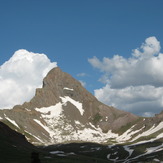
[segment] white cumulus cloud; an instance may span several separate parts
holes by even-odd
[[[78,77],[82,77],[89,76],[85,73],[81,73],[77,74]]]
[[[163,54],[159,52],[161,48],[160,43],[155,37],[148,37],[145,41],[140,47],[134,50],[129,58],[125,58],[119,55],[115,55],[111,58],[104,57],[101,62],[96,56],[88,60],[91,65],[96,68],[100,70],[102,74],[100,81],[106,84],[103,88],[95,90],[95,96],[100,100],[108,105],[112,105],[120,109],[130,111],[137,114],[144,115],[150,115],[158,112],[163,109]]]
[[[57,66],[57,62],[51,62],[45,54],[41,54],[37,53],[29,52],[26,50],[23,49],[16,51],[12,57],[2,65],[0,67],[0,108],[2,109],[7,108],[11,108],[15,105],[25,103],[23,102],[28,101],[34,96],[35,92],[35,89],[41,87],[42,85],[42,80],[51,69]]]

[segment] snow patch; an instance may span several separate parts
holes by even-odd
[[[77,101],[76,101],[68,96],[63,96],[65,97],[60,97],[62,101],[62,102],[65,106],[67,103],[68,102],[72,103],[79,111],[82,116],[84,114],[84,110],[82,106],[82,103],[81,103]]]
[[[63,154],[65,152],[61,151],[51,151],[50,154]]]
[[[75,155],[75,153],[74,152],[66,153],[62,151],[53,151],[51,152],[50,153],[50,154],[54,154],[58,156],[62,156]]]
[[[30,135],[39,141],[39,142],[44,143],[41,139],[27,131],[28,130],[24,130],[24,132],[28,133]],[[30,139],[29,138],[25,136],[28,141],[30,141]],[[32,142],[34,144],[38,144],[40,143]]]
[[[119,135],[111,132],[113,131],[109,130],[107,133],[103,133],[101,129],[99,128],[93,129],[87,128],[82,129],[84,130],[78,130],[76,136],[78,135],[79,139],[82,140],[86,141],[97,142],[101,143],[101,142],[105,143],[109,140],[107,139],[113,138],[117,138],[118,136]]]
[[[160,162],[160,160],[159,159],[155,159],[152,161]]]
[[[129,162],[140,157],[150,154],[154,152],[156,152],[162,150],[163,150],[163,144],[162,144],[159,146],[154,147],[146,148],[146,153],[142,154],[127,160]],[[135,144],[134,143],[134,145],[135,145]]]
[[[149,154],[163,149],[163,144],[159,145],[161,146],[151,147],[146,149],[146,154]]]
[[[63,109],[62,108],[62,104],[60,102],[56,104],[56,105],[48,107],[39,108],[35,108],[35,110],[40,112],[41,114],[42,112],[43,117],[47,116],[45,117],[50,118],[61,116],[59,115],[62,113]]]
[[[155,138],[163,138],[163,133],[162,133],[160,134]]]
[[[157,124],[156,128],[154,124],[149,130],[148,130],[140,134],[133,139],[132,142],[136,140],[141,137],[150,135],[162,129],[163,127],[163,122],[160,122],[158,126]]]
[[[10,119],[7,117],[4,118],[6,119],[18,128],[20,129],[20,128],[16,123],[15,121]]]
[[[74,89],[69,88],[65,87],[62,89],[67,90],[74,91]]]
[[[51,138],[53,137],[54,133],[54,132],[50,130],[47,126],[43,125],[39,120],[35,119],[32,119],[41,126],[44,130],[48,132]]]
[[[134,150],[135,149],[130,149],[129,146],[123,146],[125,150],[129,153],[129,155],[126,159],[130,157],[132,154]]]
[[[117,141],[120,142],[124,142],[132,138],[132,134],[133,135],[141,131],[145,126],[144,126],[138,130],[133,131],[133,129],[135,126],[136,125],[133,126],[122,134],[122,135],[117,138]]]
[[[39,141],[39,142],[44,143],[42,140],[34,135],[31,135]],[[39,143],[34,143],[37,144]]]
[[[48,145],[56,143],[62,143],[68,141],[85,141],[94,142],[103,143],[107,142],[109,138],[117,138],[118,136],[118,134],[113,134],[111,130],[107,133],[103,133],[101,129],[89,124],[85,125],[81,124],[79,121],[75,121],[76,124],[78,128],[78,130],[75,130],[73,126],[71,124],[70,120],[68,120],[62,113],[60,116],[52,118],[45,117],[44,120],[46,122],[46,126],[42,124],[39,120],[35,119],[33,120],[46,130],[49,134],[51,138],[50,141],[46,142],[47,146]],[[89,127],[91,128],[86,128],[86,126],[91,126]],[[42,116],[47,116],[44,114],[42,114]],[[48,112],[47,112],[45,113],[50,113]]]
[[[81,125],[80,124],[80,122],[76,120],[75,119],[75,124]]]
[[[112,159],[110,158],[111,156],[111,154],[108,154],[107,157],[107,159],[112,161],[117,162],[115,161],[119,158]]]
[[[32,110],[25,108],[26,111],[30,112]]]

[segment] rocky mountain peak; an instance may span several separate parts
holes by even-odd
[[[86,89],[82,87],[81,83],[75,79],[70,75],[64,72],[58,67],[51,70],[44,79],[42,88],[38,88],[35,95],[30,102],[26,102],[22,105],[17,105],[11,110],[0,110],[0,120],[7,124],[12,128],[20,132],[25,135],[30,142],[34,144],[52,144],[73,141],[88,141],[100,143],[105,143],[109,141],[124,141],[132,138],[132,136],[125,137],[127,131],[132,135],[136,136],[135,134],[144,130],[144,123],[147,123],[151,125],[146,125],[146,130],[154,123],[159,126],[160,121],[153,121],[149,123],[152,120],[145,119],[124,111],[106,105],[100,102],[90,93]],[[123,134],[120,137],[119,134]]]
[[[56,67],[51,70],[44,79],[43,82],[43,88],[40,88],[36,90],[36,94],[34,98],[30,101],[30,108],[33,107],[39,107],[37,108],[52,106],[50,105],[54,105],[57,103],[61,100],[60,97],[68,96],[72,98],[77,101],[81,101],[81,102],[85,99],[83,98],[88,98],[93,101],[95,98],[94,96],[83,88],[80,82],[76,80],[70,75],[64,72],[58,67]]]

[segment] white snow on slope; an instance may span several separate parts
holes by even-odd
[[[131,148],[127,145],[122,147],[125,149],[123,150],[125,150],[129,153],[128,156],[127,155],[124,161],[124,159],[122,160],[117,160],[119,161],[123,161],[123,162],[128,159],[132,154],[134,150],[135,149],[129,149]],[[111,159],[111,156],[115,155],[113,156],[117,155],[118,156],[120,153],[117,151],[112,154],[108,154],[107,157],[108,160],[114,161],[117,162],[115,161],[119,158],[117,157],[115,159]],[[109,146],[110,149],[112,146]]]
[[[133,129],[135,126],[136,125],[133,126],[121,135],[116,139],[118,142],[124,142],[132,138],[132,136],[142,130],[144,127],[143,127],[138,130],[133,131]]]
[[[62,103],[58,102],[60,103],[58,103],[55,105],[48,107],[39,108],[35,108],[35,110],[43,114],[42,115],[42,116],[48,118],[52,118],[57,117],[61,114],[63,110],[62,107]]]
[[[40,118],[44,120],[43,121],[37,120],[39,119],[34,119],[34,121],[44,129],[48,134],[50,138],[50,140],[47,144],[47,141],[45,142],[47,145],[55,143],[61,143],[69,141],[87,141],[91,142],[104,143],[108,142],[109,139],[112,139],[112,141],[116,141],[120,143],[122,143],[132,138],[132,136],[141,131],[145,126],[137,130],[133,130],[134,126],[133,126],[121,135],[120,135],[113,133],[110,129],[107,133],[103,133],[101,129],[99,127],[95,127],[94,125],[90,123],[86,124],[82,124],[80,121],[76,121],[76,120],[73,122],[64,115],[63,109],[67,109],[62,106],[66,106],[68,102],[72,103],[79,111],[81,115],[81,117],[84,113],[84,111],[82,107],[82,103],[76,101],[68,96],[63,96],[65,97],[60,97],[61,101],[56,104],[56,105],[48,107],[39,108],[35,108],[36,111],[40,112],[41,116]],[[157,131],[162,127],[163,123],[160,123],[157,127],[154,126],[143,134],[143,133],[139,135],[134,138],[135,140],[144,135],[146,135],[150,133],[153,133]]]
[[[154,124],[149,130],[148,130],[140,134],[133,139],[132,142],[136,140],[141,137],[150,135],[160,130],[161,129],[163,129],[163,122],[160,122],[158,126],[157,124],[156,128]]]
[[[26,111],[30,112],[32,110],[25,108]]]
[[[7,118],[7,120],[18,128],[20,128],[16,123],[15,121],[10,119],[11,118],[5,117],[6,120]]]
[[[47,126],[42,124],[39,120],[35,119],[32,119],[37,123],[43,128],[44,128],[44,130],[48,132],[51,138],[53,137],[54,133],[54,132],[50,130]]]
[[[163,138],[163,133],[159,134],[156,138],[159,138],[157,139],[162,138]]]
[[[73,104],[75,107],[76,105],[76,107],[79,111],[82,116],[84,114],[84,110],[82,106],[82,102],[81,104],[80,102],[76,101],[68,96],[63,96],[65,97],[60,97],[62,101],[64,104],[65,106],[67,102],[69,102]]]
[[[129,153],[129,155],[126,159],[130,157],[132,154],[134,150],[135,149],[130,149],[129,146],[123,146],[125,150]]]
[[[74,91],[74,89],[65,87],[62,89],[67,90]]]
[[[109,138],[117,138],[118,136],[118,134],[113,134],[111,130],[107,133],[103,133],[101,129],[96,127],[92,124],[88,123],[87,125],[83,125],[80,121],[75,121],[74,126],[75,124],[75,129],[71,124],[71,120],[68,120],[63,113],[63,109],[62,106],[66,104],[69,100],[71,102],[79,108],[80,107],[81,107],[80,103],[70,98],[66,97],[67,98],[61,97],[62,101],[53,106],[40,108],[36,108],[35,110],[41,113],[41,117],[44,119],[45,123],[46,124],[44,124],[37,119],[34,119],[35,122],[41,126],[44,130],[48,132],[50,137],[50,141],[48,142],[49,143],[45,142],[46,144],[61,143],[68,141],[82,141],[99,142],[103,143],[108,141]]]
[[[24,131],[39,141],[39,142],[44,143],[41,139],[32,134],[26,130],[24,130]],[[30,142],[30,138],[29,138],[25,136],[28,141]],[[33,144],[37,144],[39,143],[33,142]]]
[[[44,143],[41,139],[34,135],[31,135],[36,139],[41,143]],[[40,143],[36,142],[32,142],[32,143],[37,145],[38,144]]]
[[[97,142],[101,143],[105,143],[109,140],[107,139],[114,138],[115,138],[119,135],[111,132],[113,131],[109,130],[107,133],[103,133],[101,129],[100,128],[96,128],[96,130],[89,128],[85,128],[82,130],[78,130],[76,134],[75,132],[74,135],[73,135],[75,139],[77,139],[85,141]]]
[[[62,151],[51,151],[50,154],[62,154],[60,153],[64,154],[64,152]]]
[[[73,152],[66,153],[63,151],[51,151],[50,154],[54,154],[58,156],[64,156],[75,155],[75,153]]]
[[[67,102],[69,102],[73,104],[79,111],[82,116],[84,112],[83,106],[82,108],[82,103],[79,102],[74,100],[68,96],[64,96],[66,97],[60,97],[62,101],[63,102],[60,102],[55,105],[48,107],[39,108],[35,108],[35,110],[40,112],[46,115],[47,118],[57,117],[61,114],[63,110],[62,106],[64,105],[65,107],[67,104]],[[48,113],[50,114],[47,114]]]
[[[148,154],[161,150],[163,150],[163,144],[159,145],[161,146],[151,147],[146,149],[146,154]]]
[[[103,143],[107,142],[109,138],[114,138],[118,136],[118,135],[113,133],[110,131],[107,132],[109,133],[103,133],[101,129],[100,128],[96,128],[96,131],[95,129],[87,128],[81,124],[78,123],[78,127],[80,127],[82,128],[75,131],[74,127],[67,122],[64,118],[65,118],[64,116],[60,116],[60,117],[53,119],[53,121],[49,119],[45,119],[45,120],[48,125],[48,126],[43,125],[41,122],[35,119],[35,123],[36,122],[48,132],[51,138],[51,141],[46,145],[56,143],[62,143],[68,141],[83,141],[96,142]]]
[[[138,159],[140,157],[144,156],[148,154],[150,154],[154,152],[156,152],[162,150],[163,150],[163,144],[162,144],[159,146],[147,148],[145,153],[137,156],[133,158],[127,160],[126,163],[132,162],[132,160]],[[133,143],[133,145],[134,145],[134,144]]]
[[[111,157],[111,154],[108,154],[107,157],[108,160],[115,162],[117,161],[118,157],[114,159],[109,158]]]

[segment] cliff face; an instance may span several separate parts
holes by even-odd
[[[142,129],[143,119],[134,115],[130,113],[113,108],[105,105],[100,102],[90,93],[76,80],[68,74],[61,71],[58,67],[51,70],[43,80],[43,88],[37,89],[35,95],[30,102],[27,102],[22,105],[16,105],[13,109],[9,110],[0,110],[0,119],[12,128],[22,133],[26,136],[29,141],[35,144],[50,144],[66,142],[73,141],[89,141],[101,143],[113,141],[120,141],[125,139],[119,139],[120,135],[126,132],[131,126],[133,130]],[[140,123],[137,128],[131,125]]]

